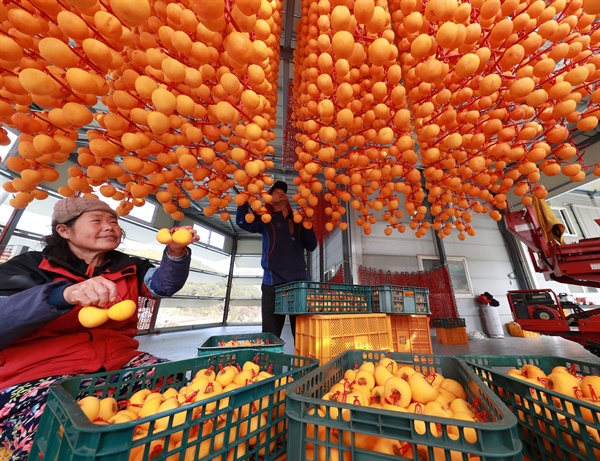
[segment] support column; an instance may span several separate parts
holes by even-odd
[[[222,320],[222,324],[226,326],[228,323],[229,306],[231,298],[231,294],[233,274],[234,268],[235,259],[237,251],[238,238],[234,236],[232,247],[232,252],[230,262],[230,266],[228,276],[227,283],[223,316]]]
[[[535,288],[524,269],[525,264],[521,256],[521,252],[519,251],[518,244],[514,236],[509,232],[503,219],[497,223],[500,232],[503,238],[513,270],[518,289],[523,290],[530,290]]]
[[[14,209],[4,228],[0,233],[0,247],[6,246],[15,230],[21,217],[25,210],[23,209]]]

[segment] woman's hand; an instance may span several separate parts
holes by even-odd
[[[115,283],[101,276],[97,276],[82,282],[67,287],[63,292],[63,296],[69,304],[86,306],[89,305],[100,307],[104,307],[119,300],[118,297],[117,287]]]
[[[176,258],[184,256],[187,252],[186,247],[191,243],[197,242],[201,239],[197,232],[193,227],[188,225],[189,226],[180,226],[176,227],[171,230],[171,235],[175,232],[180,229],[186,229],[190,233],[192,238],[190,242],[186,245],[179,243],[175,242],[171,242],[168,246],[167,251],[169,255]]]

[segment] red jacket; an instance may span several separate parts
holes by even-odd
[[[56,307],[49,302],[49,293],[60,285],[78,283],[91,277],[100,275],[116,283],[119,298],[137,300],[139,296],[152,296],[144,282],[144,277],[153,266],[146,260],[114,251],[105,258],[105,263],[90,275],[86,273],[89,269],[81,260],[70,259],[66,261],[37,252],[30,252],[16,257],[0,266],[0,277],[3,281],[0,295],[9,296],[0,299],[0,322],[5,323],[0,329],[7,345],[0,349],[0,389],[16,384],[46,377],[67,374],[83,374],[106,370],[120,369],[138,354],[138,341],[133,338],[137,333],[137,311],[131,318],[121,322],[110,320],[98,327],[91,329],[83,328],[78,319],[79,306]],[[151,284],[154,292],[161,296],[167,296],[179,290],[187,278],[190,256],[183,261],[176,262],[163,258],[161,265],[153,275]]]
[[[81,374],[95,372],[103,368],[107,370],[120,369],[130,360],[140,353],[137,349],[139,342],[133,338],[137,332],[137,311],[130,319],[119,322],[111,320],[100,326],[92,329],[86,329],[79,323],[78,313],[82,306],[77,306],[54,320],[0,351],[0,389],[16,384],[44,377],[66,374]],[[115,282],[121,299],[138,299],[138,279],[135,263],[116,272],[101,275]],[[85,281],[84,277],[73,275],[63,268],[50,265],[44,258],[38,268],[55,274],[55,281],[64,280],[74,283]]]

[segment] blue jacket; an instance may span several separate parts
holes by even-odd
[[[258,218],[252,223],[246,222],[245,215],[250,211],[247,203],[237,208],[236,217],[236,222],[239,227],[249,232],[262,234],[262,252],[261,265],[263,269],[263,285],[276,285],[284,283],[307,280],[307,269],[304,250],[313,251],[316,247],[317,243],[314,231],[306,229],[301,223],[297,224],[293,220],[291,211],[287,218],[280,212],[272,212],[272,220],[266,224]]]

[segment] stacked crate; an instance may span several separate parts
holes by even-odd
[[[433,318],[432,321],[433,326],[436,330],[436,336],[439,344],[468,344],[468,337],[464,318]]]
[[[295,353],[300,356],[319,359],[323,364],[347,350],[360,349],[373,349],[393,353],[392,329],[389,317],[384,313],[372,313],[372,289],[368,286],[301,281],[286,284],[276,287],[275,314],[296,315]]]
[[[429,299],[429,289],[421,287],[412,287],[388,285],[373,286],[372,295],[373,312],[386,313],[391,323],[394,351],[406,353],[432,354],[431,338],[428,314],[430,314]]]

